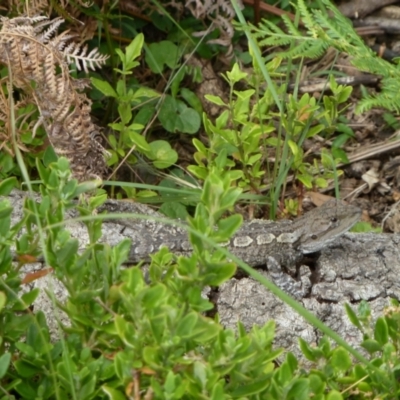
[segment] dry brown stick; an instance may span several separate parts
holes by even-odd
[[[354,0],[343,4],[338,7],[339,11],[346,17],[357,18],[363,17],[369,14],[373,11],[381,8],[388,5],[396,3],[399,0],[358,0],[356,1]]]
[[[360,76],[350,77],[352,76],[347,77],[335,78],[336,83],[343,85],[349,85],[354,86],[360,84],[364,84],[368,85],[375,84],[381,79],[377,76],[368,74],[364,74]],[[316,79],[314,80],[301,82],[298,86],[298,91],[301,93],[308,93],[319,92],[330,89],[330,83],[325,79]],[[294,84],[289,84],[288,90],[294,89],[298,85]]]
[[[381,17],[367,17],[361,20],[360,19],[360,23],[368,26],[378,26],[386,32],[391,33],[399,33],[400,31],[400,21],[396,19],[387,18]]]
[[[385,143],[380,143],[369,146],[349,156],[349,164],[370,158],[375,157],[380,154],[396,150],[400,148],[400,140],[397,140]],[[343,162],[339,166],[345,165]]]
[[[373,25],[369,26],[361,26],[363,25],[358,26],[357,21],[353,21],[353,25],[354,29],[359,36],[365,36],[378,35],[382,35],[386,32],[383,29],[378,26]]]
[[[259,10],[267,11],[268,12],[274,15],[276,15],[280,16],[284,15],[288,16],[293,22],[295,19],[295,15],[291,13],[281,10],[281,9],[271,5],[264,3],[260,3],[259,6]],[[250,5],[254,7],[255,5],[255,1],[253,0],[243,0],[243,3],[246,4]]]

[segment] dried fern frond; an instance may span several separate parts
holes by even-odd
[[[88,73],[88,67],[94,71],[96,67],[100,67],[103,63],[104,64],[108,57],[99,53],[97,49],[92,49],[87,55],[87,45],[76,44],[71,42],[63,51],[63,53],[66,57],[68,63],[75,63],[78,70],[84,69],[85,72]]]
[[[28,17],[22,16],[12,19],[1,17],[0,22],[2,26],[0,33],[0,62],[10,68],[14,85],[28,94],[40,111],[40,119],[36,125],[43,124],[48,136],[49,140],[57,154],[67,156],[70,161],[73,172],[79,180],[101,176],[106,168],[104,157],[107,153],[103,147],[96,141],[94,132],[98,132],[98,128],[94,125],[90,117],[91,103],[85,94],[77,92],[88,83],[73,79],[69,74],[68,64],[75,63],[78,69],[82,68],[87,72],[89,68],[93,69],[100,66],[106,61],[107,57],[102,55],[95,49],[88,53],[87,47],[77,43],[69,42],[72,37],[68,32],[57,34],[57,30],[64,21],[61,17],[50,21],[44,16]]]

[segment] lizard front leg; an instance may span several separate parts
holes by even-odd
[[[311,273],[308,267],[304,266],[300,266],[300,280],[296,281],[293,277],[283,271],[282,267],[275,257],[271,256],[267,256],[267,267],[273,282],[281,289],[298,300],[305,297],[309,292],[311,287],[311,283],[310,278]]]

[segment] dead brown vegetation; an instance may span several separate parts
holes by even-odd
[[[82,90],[87,84],[86,80],[72,78],[67,67],[73,63],[80,69],[87,71],[103,64],[108,57],[98,53],[97,49],[88,52],[87,47],[72,41],[73,37],[67,30],[57,35],[57,30],[64,21],[61,17],[51,20],[41,16],[31,18],[23,16],[10,19],[1,16],[0,45],[0,63],[8,66],[10,83],[22,90],[25,96],[24,102],[33,102],[38,108],[40,117],[33,127],[33,135],[42,124],[57,155],[69,158],[74,176],[80,180],[102,176],[106,168],[105,159],[106,151],[96,138],[100,133],[90,117],[91,103]],[[9,109],[5,94],[1,92],[0,99],[3,107],[2,114],[4,121],[9,121]],[[9,123],[5,123],[0,137],[11,142],[11,131]]]

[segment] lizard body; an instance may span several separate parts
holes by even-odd
[[[296,297],[303,297],[309,284],[292,278],[296,270],[296,265],[303,259],[304,255],[318,252],[349,230],[360,218],[362,212],[358,207],[335,200],[332,200],[292,221],[280,221],[254,220],[245,222],[235,235],[225,245],[228,250],[251,266],[267,266],[272,278],[277,285]],[[123,226],[122,231],[123,235],[132,239],[132,244],[129,261],[134,263],[147,258],[153,253],[165,246],[178,255],[191,255],[191,246],[188,240],[187,232],[183,229],[149,220],[144,222],[133,219],[116,220],[116,223]],[[133,212],[138,210],[130,210],[129,202],[126,206],[128,210],[121,210],[121,203],[117,204],[119,212]],[[113,211],[113,201],[108,201],[105,206],[106,210]],[[290,274],[284,272],[282,266],[286,267]]]
[[[298,264],[303,260],[305,255],[317,252],[325,248],[350,229],[359,219],[361,215],[361,209],[352,205],[348,205],[340,201],[333,200],[319,207],[292,221],[280,221],[256,220],[244,222],[242,226],[234,236],[225,245],[229,251],[251,266],[260,267],[267,267],[272,279],[279,287],[295,297],[299,298],[304,297],[311,284],[300,267],[300,275],[298,280],[294,279]],[[118,213],[132,213],[149,215],[149,219],[116,219],[111,223],[105,220],[104,225],[108,225],[107,229],[103,230],[101,241],[114,245],[124,238],[131,238],[132,244],[128,260],[130,264],[149,259],[150,255],[158,251],[161,247],[166,246],[176,255],[190,255],[192,250],[186,230],[175,226],[159,222],[151,217],[164,217],[145,205],[126,201],[107,200],[105,204],[99,208],[99,212]],[[16,209],[23,207],[24,192],[14,191],[10,196]],[[78,223],[81,229],[78,234],[81,244],[88,243],[87,231],[83,223]],[[76,212],[70,209],[67,213],[67,219],[77,217]],[[39,201],[41,196],[36,196]]]

